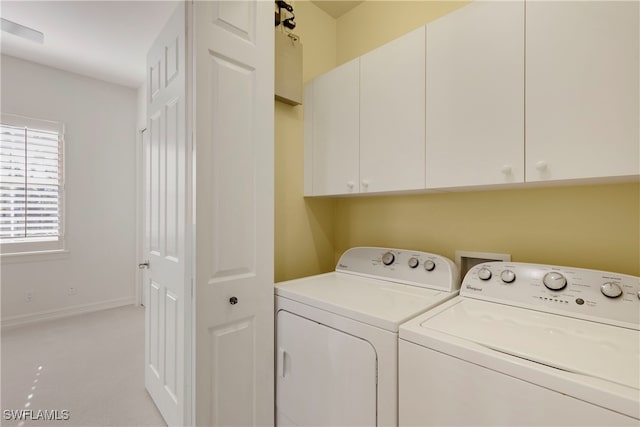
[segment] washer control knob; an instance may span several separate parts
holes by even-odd
[[[611,298],[616,298],[622,295],[622,291],[621,287],[617,284],[612,282],[607,282],[602,285],[601,286],[601,291],[604,296]]]
[[[483,267],[478,270],[478,276],[481,280],[485,281],[490,279],[492,277],[492,273],[491,272],[488,268],[484,267]]]
[[[393,253],[389,252],[386,252],[382,257],[382,262],[386,265],[391,265],[395,261],[395,257]]]
[[[515,273],[513,271],[509,270],[503,270],[500,276],[501,280],[505,283],[511,283],[515,281],[516,277]]]
[[[425,270],[429,271],[433,271],[434,270],[436,266],[434,262],[431,260],[427,260],[424,262],[424,266]]]
[[[414,257],[411,257],[408,262],[409,267],[413,269],[414,268],[415,268],[419,265],[419,261],[418,258]]]
[[[543,282],[546,287],[551,290],[561,290],[565,288],[567,284],[566,278],[561,274],[557,272],[548,272],[543,278]]]

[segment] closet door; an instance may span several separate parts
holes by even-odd
[[[428,188],[461,187],[523,182],[524,178],[524,0],[497,2],[475,2],[427,25],[426,74],[426,183]]]
[[[273,274],[274,132],[274,45],[273,6],[264,0],[242,1],[197,1],[193,2],[195,71],[193,111],[195,152],[187,152],[195,163],[195,207],[191,244],[195,251],[195,274],[193,299],[195,304],[195,364],[192,380],[195,386],[195,417],[192,426],[271,426],[274,420],[274,324]]]
[[[425,28],[420,28],[366,54],[361,57],[360,84],[360,193],[418,189],[424,188],[425,184],[425,51]]]
[[[640,35],[639,31],[640,5],[637,1],[596,1],[564,2],[529,1],[526,10],[526,149],[527,181],[540,181],[635,175],[640,173],[640,138],[639,81]]]

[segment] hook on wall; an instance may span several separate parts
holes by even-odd
[[[283,0],[275,0],[275,5],[277,9],[275,13],[275,26],[279,26],[281,24],[291,30],[296,27],[294,11],[293,6]],[[283,13],[292,15],[283,20]],[[282,12],[284,8],[286,12]]]

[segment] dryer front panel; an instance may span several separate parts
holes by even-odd
[[[278,426],[374,426],[378,423],[376,419],[377,377],[377,359],[375,349],[368,341],[281,309],[277,314],[276,375],[276,422]]]

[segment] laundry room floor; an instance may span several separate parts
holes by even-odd
[[[144,309],[136,306],[128,306],[29,325],[1,331],[1,386],[2,426],[38,426],[53,425],[76,426],[166,426],[161,416],[144,387]],[[69,419],[56,421],[30,420],[20,421],[7,419],[7,410],[32,410],[33,417],[38,416],[38,410],[57,411],[58,418],[64,418],[64,411],[68,411]]]

